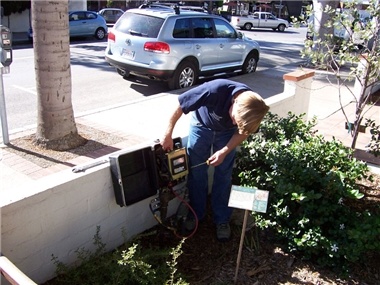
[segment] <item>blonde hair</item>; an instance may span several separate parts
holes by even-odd
[[[263,118],[269,110],[269,106],[267,106],[265,102],[261,96],[256,93],[252,91],[244,91],[236,95],[235,99],[235,103],[238,104],[236,121],[238,128],[239,134],[243,134],[248,135],[257,131],[261,122]]]

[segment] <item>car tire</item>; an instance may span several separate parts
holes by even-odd
[[[101,40],[102,40],[106,37],[106,33],[104,29],[102,28],[98,28],[95,33],[95,35],[96,39]]]
[[[180,64],[175,71],[172,78],[168,80],[168,86],[170,90],[180,89],[193,86],[196,82],[198,77],[198,71],[194,63],[190,61],[185,61]]]
[[[244,25],[244,29],[247,30],[251,30],[252,28],[252,24],[251,23],[247,23]]]
[[[278,31],[280,32],[284,32],[286,27],[284,24],[280,24],[278,27]]]
[[[246,74],[255,72],[257,67],[257,56],[253,53],[255,52],[250,52],[252,53],[249,53],[245,60],[243,65],[242,68],[241,74]]]

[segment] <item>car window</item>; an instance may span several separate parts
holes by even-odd
[[[93,13],[86,13],[86,19],[96,19],[96,15]]]
[[[236,34],[234,29],[228,24],[224,21],[220,19],[214,19],[214,21],[216,32],[218,38],[236,38]]]
[[[69,20],[72,21],[74,21],[79,20],[79,16],[78,13],[72,13],[70,16]]]
[[[163,23],[164,19],[151,16],[147,15],[143,15],[132,13],[126,12],[120,19],[114,27],[114,29],[121,32],[138,36],[153,38],[157,37]]]
[[[189,38],[190,36],[190,23],[189,19],[177,19],[173,30],[173,37],[176,38]]]
[[[87,19],[87,15],[83,12],[75,12],[71,14],[69,20],[70,21],[84,20]],[[94,15],[92,13],[88,13],[86,14],[90,14]]]
[[[194,38],[210,38],[214,37],[213,31],[213,27],[212,20],[209,18],[193,18],[192,21],[192,25],[194,36]]]
[[[78,20],[85,20],[87,18],[84,12],[78,12]]]

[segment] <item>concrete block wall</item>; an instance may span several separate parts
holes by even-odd
[[[293,72],[285,74],[283,77],[284,81],[284,92],[271,97],[266,99],[266,103],[270,106],[270,112],[274,113],[282,117],[286,117],[289,111],[290,111],[296,114],[306,113],[305,120],[311,119],[308,114],[309,114],[310,95],[311,90],[311,86],[313,78],[315,71],[310,71],[298,70]]]
[[[38,284],[54,277],[55,267],[51,260],[53,254],[61,261],[67,264],[73,263],[77,258],[75,250],[83,247],[90,250],[94,249],[92,242],[98,225],[100,228],[100,234],[108,250],[114,249],[128,239],[157,224],[149,209],[149,198],[128,207],[120,207],[116,204],[111,179],[109,165],[106,164],[79,174],[65,171],[52,175],[38,183],[32,189],[28,189],[29,196],[22,197],[1,208],[2,222],[1,236],[2,240],[2,254],[8,258],[23,272]]]
[[[149,208],[152,197],[127,207],[120,207],[116,204],[112,184],[109,164],[104,164],[90,169],[83,173],[74,173],[69,170],[60,172],[39,180],[28,189],[21,191],[9,201],[3,204],[1,210],[1,253],[14,263],[17,267],[35,282],[41,283],[54,277],[55,267],[51,260],[52,254],[62,262],[70,264],[76,261],[76,250],[83,247],[90,250],[95,248],[92,243],[98,225],[100,228],[100,235],[108,250],[114,249],[125,241],[157,224]],[[311,82],[314,72],[299,71],[284,75],[285,84],[284,92],[265,100],[271,107],[271,112],[285,117],[289,111],[299,114],[308,112]],[[171,202],[169,209],[169,215],[177,209],[175,202]],[[98,160],[109,159],[104,157]]]

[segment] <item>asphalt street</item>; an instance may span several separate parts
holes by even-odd
[[[125,80],[111,67],[104,61],[104,52],[106,45],[106,41],[99,41],[89,38],[72,40],[70,45],[71,59],[72,93],[72,100],[75,116],[78,117],[104,109],[140,101],[160,93],[166,92],[175,94],[179,91],[170,92],[165,83],[137,78]],[[37,113],[37,98],[36,83],[34,71],[34,59],[33,48],[26,38],[15,45],[13,53],[13,62],[10,67],[10,74],[3,74],[5,100],[6,104],[7,122],[9,133],[15,133],[25,129],[35,128]],[[290,28],[283,33],[274,32],[270,29],[244,31],[246,35],[259,42],[261,49],[261,56],[256,74],[265,72],[269,77],[268,82],[273,90],[273,95],[282,91],[282,74],[295,70],[303,60],[299,57],[299,52],[302,48],[306,32],[306,28]],[[251,74],[253,81],[255,74]]]

